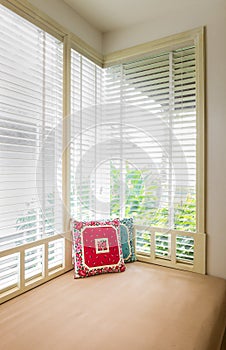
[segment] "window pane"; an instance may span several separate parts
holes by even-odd
[[[195,47],[190,46],[179,49],[121,64],[100,71],[94,64],[72,50],[72,140],[72,184],[72,202],[74,215],[83,219],[98,217],[134,217],[136,224],[186,231],[196,232],[196,78]],[[164,236],[160,235],[157,242],[157,255],[170,255]],[[98,90],[99,83],[104,87]]]
[[[111,145],[111,156],[120,159],[118,166],[112,160],[110,173],[111,191],[111,216],[134,216],[136,224],[187,231],[196,232],[196,78],[195,47],[192,46],[161,54],[151,56],[105,69],[105,119],[118,125],[118,133],[110,139],[115,138]],[[159,247],[165,245],[163,238]]]
[[[1,30],[0,45],[1,49],[0,62],[0,171],[0,250],[11,248],[51,235],[61,232],[62,219],[61,214],[60,187],[56,185],[61,183],[61,167],[59,163],[62,148],[60,123],[62,116],[62,73],[63,51],[62,43],[45,32],[4,7],[0,5],[0,26]]]

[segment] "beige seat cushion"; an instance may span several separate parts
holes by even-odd
[[[128,265],[125,273],[103,275],[80,280],[74,280],[72,271],[51,281],[8,302],[1,306],[0,329],[0,348],[6,350],[121,350],[219,350],[226,317],[226,281],[222,279],[136,262]]]

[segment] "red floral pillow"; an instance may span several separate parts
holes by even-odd
[[[119,229],[120,221],[116,219],[111,221],[93,221],[89,222],[83,221],[73,221],[73,248],[74,260],[75,278],[87,277],[93,275],[111,272],[122,272],[126,270],[122,254]]]

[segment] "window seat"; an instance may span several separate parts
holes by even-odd
[[[127,265],[127,270],[123,273],[109,274],[77,280],[73,280],[73,270],[59,277],[1,305],[0,320],[0,338],[1,348],[5,350],[73,350],[120,350],[124,349],[137,350],[218,350],[222,341],[226,320],[226,280],[167,268],[143,263],[137,262]]]

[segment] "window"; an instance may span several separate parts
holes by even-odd
[[[22,4],[6,0],[0,7],[0,117],[0,288],[3,302],[72,268],[69,234],[69,216],[79,219],[133,216],[135,220],[136,249],[139,260],[205,273],[204,196],[204,114],[203,29],[195,30],[103,57],[56,23],[39,12],[28,3]]]
[[[93,63],[72,52],[72,120],[77,129],[73,128],[71,160],[74,165],[71,169],[73,216],[80,219],[119,217],[134,217],[136,227],[136,249],[139,256],[155,257],[151,260],[161,264],[163,260],[171,261],[173,256],[174,263],[194,264],[195,251],[195,241],[194,234],[200,234],[199,218],[197,209],[200,204],[198,187],[199,175],[199,141],[202,114],[198,114],[198,79],[197,46],[193,40],[181,44],[174,48],[154,53],[147,53],[140,58],[128,59],[119,64],[113,64],[102,71]]]
[[[105,102],[111,107],[106,110],[106,118],[115,124],[115,134],[111,133],[109,145],[110,152],[108,156],[110,170],[108,175],[111,186],[109,215],[125,216],[133,216],[137,224],[183,231],[196,232],[196,73],[195,46],[189,46],[156,55],[148,55],[147,57],[108,68],[105,73]],[[177,257],[189,260],[193,258],[193,238],[187,238],[181,237],[178,242]],[[166,256],[170,254],[170,245],[169,236],[159,233],[156,237],[156,255],[161,256]],[[148,249],[147,242],[150,238],[141,233],[137,238],[137,252],[146,253]],[[186,244],[187,248],[179,248]]]
[[[0,40],[1,53],[0,58],[0,78],[1,82],[0,95],[0,164],[1,168],[0,181],[0,248],[3,252],[62,232],[62,213],[60,196],[61,186],[61,166],[58,161],[61,156],[62,139],[60,122],[62,117],[62,91],[63,47],[62,43],[47,33],[4,7],[0,5],[0,25],[2,34]],[[20,270],[18,253],[0,259],[1,290],[12,286],[18,282]],[[39,245],[25,250],[25,283],[32,277],[36,277],[43,273],[44,245]],[[49,266],[52,268],[63,264],[63,242],[59,240],[49,243]]]
[[[101,108],[103,89],[102,91],[103,77],[102,69],[95,64],[72,49],[71,52],[71,175],[71,215],[82,220],[95,216],[98,209],[97,191],[98,179],[95,173],[95,167],[98,161],[100,154],[96,147],[98,147],[97,142],[101,132],[97,129],[101,122]]]

